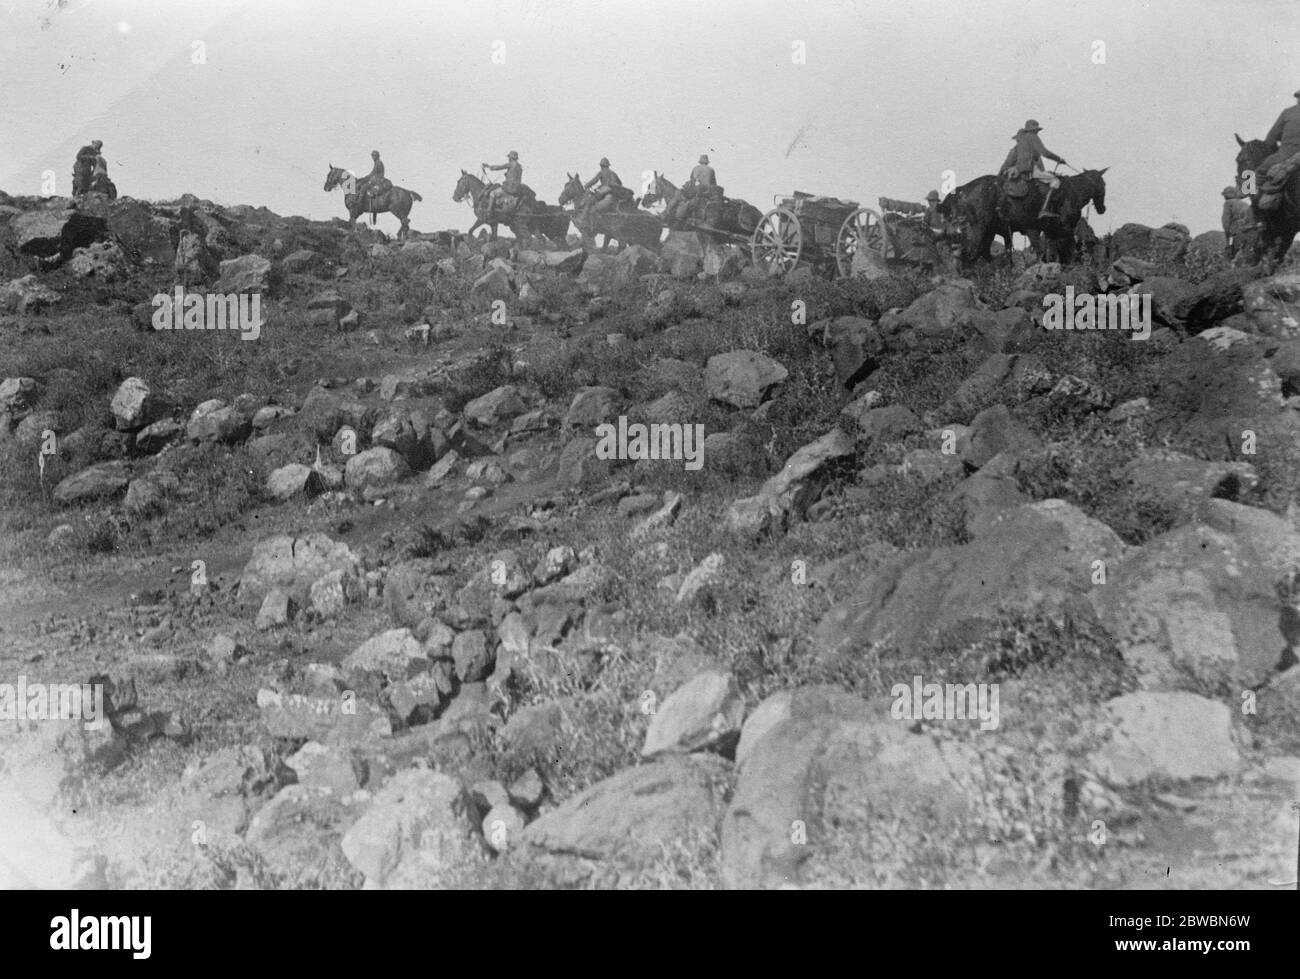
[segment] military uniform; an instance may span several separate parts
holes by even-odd
[[[100,155],[100,141],[96,141],[91,144],[82,147],[76,154],[73,173],[73,195],[77,196],[89,192],[92,185],[95,162]]]
[[[1025,179],[1031,178],[1047,185],[1049,190],[1040,210],[1040,218],[1048,213],[1047,207],[1053,192],[1060,184],[1059,177],[1043,169],[1043,159],[1046,158],[1063,165],[1068,165],[1064,159],[1047,149],[1038,135],[1042,128],[1031,118],[1014,136],[1016,144],[1005,159],[1000,172],[1009,175],[1013,174]]]
[[[1283,110],[1263,141],[1274,150],[1258,166],[1257,175],[1261,180],[1259,206],[1261,210],[1270,210],[1276,207],[1292,173],[1297,167],[1297,163],[1284,168],[1279,167],[1300,154],[1300,103]],[[1276,174],[1270,172],[1276,167],[1280,168]],[[1300,99],[1300,90],[1295,95]]]
[[[385,177],[385,168],[383,163],[376,152],[373,156],[373,164],[371,172],[363,178],[364,183],[363,200],[368,208],[374,208],[377,199],[391,184]]]
[[[600,210],[608,210],[617,203],[616,191],[623,189],[623,185],[616,172],[612,170],[607,160],[602,160],[601,168],[596,175],[584,185],[584,190],[589,190],[595,185],[599,185],[595,195],[594,208]]]
[[[502,200],[508,196],[512,198],[519,196],[522,185],[522,167],[518,160],[518,154],[511,150],[507,163],[498,165],[484,165],[485,169],[491,171],[505,170],[505,175],[501,185],[490,190],[488,202],[492,211],[509,202]]]
[[[1222,213],[1222,227],[1225,237],[1225,257],[1231,260],[1242,250],[1248,236],[1254,225],[1254,220],[1249,200],[1245,199],[1236,187],[1225,187],[1223,194],[1225,201]]]

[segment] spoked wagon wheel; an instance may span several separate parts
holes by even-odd
[[[803,235],[797,216],[789,209],[778,207],[768,212],[760,221],[751,238],[751,253],[754,264],[770,274],[774,272],[785,274],[797,267],[803,247]]]
[[[847,277],[851,275],[853,259],[858,249],[864,248],[878,253],[882,261],[887,257],[888,247],[888,238],[886,228],[879,214],[870,208],[860,208],[848,216],[841,227],[836,244],[836,258],[839,275]]]

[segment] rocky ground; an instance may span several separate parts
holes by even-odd
[[[0,885],[108,887],[1030,887],[1294,887],[1300,818],[1300,525],[1300,274],[1223,267],[1221,237],[1125,225],[1102,260],[1067,270],[1021,257],[961,279],[877,268],[834,283],[805,271],[768,281],[737,253],[702,256],[693,238],[671,235],[661,255],[476,242],[445,232],[394,243],[375,231],[186,199],[160,204],[0,197],[0,625],[0,683],[101,683],[111,724],[95,732],[76,720],[0,719]],[[1042,330],[1042,296],[1070,285],[1089,293],[1151,293],[1152,337]],[[262,334],[152,329],[150,298],[180,284],[198,292],[262,294]],[[704,462],[600,459],[594,426],[618,419],[704,425]],[[924,683],[997,684],[998,720],[896,716],[894,686]]]

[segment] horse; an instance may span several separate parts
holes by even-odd
[[[962,247],[961,256],[963,264],[969,265],[977,261],[990,261],[992,242],[995,236],[1002,236],[1005,252],[1009,262],[1012,250],[1012,233],[997,211],[998,196],[997,179],[994,175],[978,177],[947,194],[937,207],[940,213],[962,231]]]
[[[759,210],[745,201],[738,199],[711,200],[705,203],[702,220],[694,223],[684,223],[678,216],[678,207],[686,190],[678,188],[657,171],[653,171],[654,175],[649,190],[641,202],[643,207],[663,202],[664,206],[665,226],[672,230],[695,230],[702,249],[733,243],[738,238],[752,236],[763,216]]]
[[[998,175],[985,175],[959,188],[939,205],[942,212],[965,222],[969,229],[963,249],[963,259],[968,262],[986,258],[994,235],[1000,235],[1006,244],[1006,253],[1010,263],[1012,234],[1019,232],[1034,240],[1040,239],[1053,250],[1062,263],[1072,262],[1075,249],[1074,231],[1086,206],[1091,203],[1100,215],[1105,213],[1105,170],[1086,170],[1076,175],[1061,177],[1055,195],[1059,210],[1059,218],[1041,220],[1038,216],[1044,192],[1037,181],[1031,181],[1031,192],[1023,197],[1013,198],[1006,195]]]
[[[498,225],[505,224],[518,241],[532,234],[540,234],[559,244],[565,244],[570,217],[560,209],[549,209],[544,202],[537,200],[533,191],[522,184],[514,205],[505,208],[491,209],[489,194],[496,187],[463,169],[451,197],[454,202],[469,201],[476,219],[466,234],[470,236],[480,227],[490,225],[493,240],[498,236]]]
[[[662,217],[671,211],[681,192],[679,188],[658,171],[652,171],[653,177],[649,184],[646,192],[640,201],[640,207]]]
[[[559,206],[573,203],[571,220],[586,241],[594,248],[597,234],[605,237],[600,251],[607,251],[611,240],[619,241],[618,251],[630,244],[638,244],[658,253],[664,224],[655,214],[637,210],[602,211],[595,209],[596,194],[586,189],[579,174],[567,174],[568,180],[558,199]]]
[[[1300,172],[1291,174],[1278,206],[1270,211],[1259,211],[1258,206],[1261,185],[1265,182],[1266,174],[1257,173],[1257,168],[1272,151],[1271,147],[1262,140],[1243,141],[1241,137],[1234,133],[1240,148],[1236,158],[1238,187],[1243,184],[1247,170],[1254,174],[1255,193],[1251,195],[1252,214],[1261,233],[1255,238],[1255,261],[1275,267],[1284,259],[1300,227]]]
[[[350,171],[331,165],[323,188],[327,193],[339,186],[344,186],[344,203],[349,215],[349,228],[353,227],[357,218],[368,210],[372,211],[372,224],[376,213],[391,213],[401,222],[398,237],[404,237],[410,233],[409,215],[414,202],[423,200],[420,194],[394,185],[370,202],[370,207],[362,200],[362,195],[356,192],[356,179]]]

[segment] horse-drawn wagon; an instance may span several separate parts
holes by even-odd
[[[887,232],[880,213],[857,202],[796,191],[793,195],[775,200],[776,206],[761,218],[750,239],[751,253],[754,264],[772,274],[786,274],[803,262],[822,267],[833,266],[840,275],[851,275],[854,256],[860,249],[870,249],[885,257],[888,246]]]
[[[786,274],[803,262],[835,271],[840,276],[852,276],[856,257],[865,250],[874,253],[880,265],[890,262],[935,266],[944,265],[945,248],[925,224],[926,205],[880,197],[877,208],[861,206],[859,202],[795,192],[792,196],[776,200],[777,206],[764,215],[750,240],[754,264],[772,274]]]

